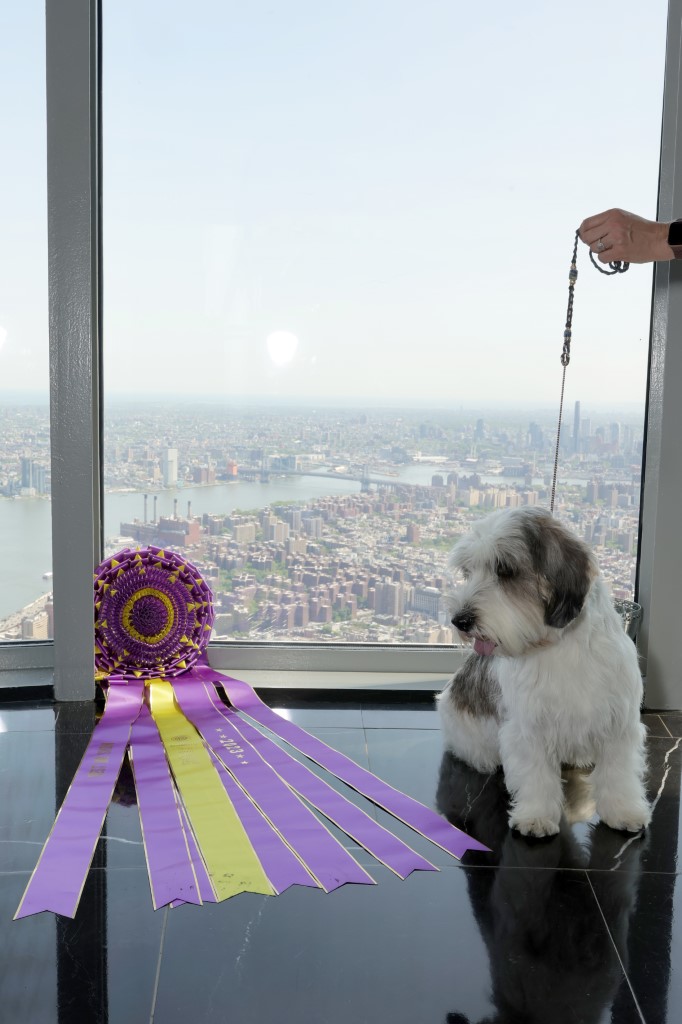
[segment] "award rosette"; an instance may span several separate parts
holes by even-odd
[[[103,562],[95,574],[95,664],[97,670],[107,676],[120,674],[146,679],[177,676],[194,664],[208,643],[215,615],[211,591],[195,567],[175,554],[152,546],[141,550],[125,550]]]
[[[215,615],[211,590],[197,568],[176,553],[152,546],[142,549],[126,549],[101,563],[94,576],[95,674],[106,695],[105,707],[33,872],[14,919],[48,910],[73,918],[126,754],[131,764],[154,908],[222,901],[242,891],[275,895],[296,884],[331,891],[347,883],[374,884],[374,880],[322,822],[315,810],[404,880],[413,871],[438,869],[272,738],[271,734],[457,859],[467,850],[488,850],[429,808],[387,784],[362,767],[268,708],[249,685],[210,667],[206,652]]]

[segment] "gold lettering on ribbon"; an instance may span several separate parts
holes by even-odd
[[[104,742],[99,745],[91,767],[88,772],[88,777],[102,775],[106,771],[106,767],[112,752],[114,744],[110,742]]]

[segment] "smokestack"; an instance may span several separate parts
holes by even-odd
[[[187,516],[188,520],[191,519],[191,501],[188,501],[187,506]]]
[[[144,524],[147,524],[148,520],[148,494],[144,494]]]
[[[177,520],[177,512],[178,498],[174,499],[173,518]]]
[[[157,503],[158,497],[156,494],[153,499],[153,522],[156,523],[157,521]]]

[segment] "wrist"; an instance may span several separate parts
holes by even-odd
[[[667,253],[656,258],[669,260],[674,259],[682,259],[682,220],[677,220],[661,226],[666,228],[665,240]]]

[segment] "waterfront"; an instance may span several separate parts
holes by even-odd
[[[161,409],[112,409],[104,434],[105,554],[112,554],[130,538],[184,548],[210,580],[217,602],[216,636],[238,639],[439,644],[449,642],[445,598],[447,553],[455,537],[488,509],[547,503],[553,451],[553,423],[506,414],[474,419],[462,411],[333,410],[260,408],[240,411],[186,405],[170,421]],[[610,414],[584,419],[576,402],[572,436],[567,433],[562,452],[557,508],[574,531],[594,546],[614,597],[632,598],[638,522],[641,428],[636,421],[616,422]],[[28,607],[50,587],[51,554],[49,426],[45,409],[23,410],[7,410],[0,464],[0,630],[6,639],[50,636],[51,610],[28,615],[18,628],[2,621]],[[151,526],[153,520],[177,517],[176,529]],[[434,477],[447,486],[432,487]]]
[[[51,569],[51,503],[47,498],[0,499],[0,620],[28,605],[51,586],[42,576]],[[303,504],[323,497],[356,493],[361,489],[359,481],[337,479],[331,474],[327,477],[307,476],[273,476],[268,483],[238,481],[227,484],[148,490],[148,518],[152,519],[155,495],[157,516],[172,516],[176,499],[178,516],[185,516],[190,501],[192,516],[227,514],[235,510],[254,510],[279,502]],[[105,540],[119,537],[122,523],[144,518],[144,499],[142,491],[114,491],[105,493]],[[433,475],[447,476],[454,464],[447,465],[419,462],[400,467],[397,476],[385,478],[390,482],[430,484]],[[494,475],[481,474],[482,483],[513,486],[514,480]],[[570,484],[585,483],[577,478],[565,481]],[[542,479],[536,478],[534,482],[539,485]]]
[[[41,578],[52,567],[51,520],[51,502],[44,498],[0,499],[0,620],[29,604],[51,585]],[[300,503],[326,496],[357,493],[361,485],[352,481],[311,477],[283,477],[273,479],[268,484],[243,482],[210,486],[180,488],[149,492],[149,518],[152,514],[154,493],[158,494],[157,515],[172,515],[175,498],[178,502],[178,515],[186,516],[188,500],[192,503],[192,515],[227,514],[233,510],[261,508],[271,503],[283,501]],[[105,538],[119,536],[121,523],[144,517],[144,495],[139,492],[105,493]]]

